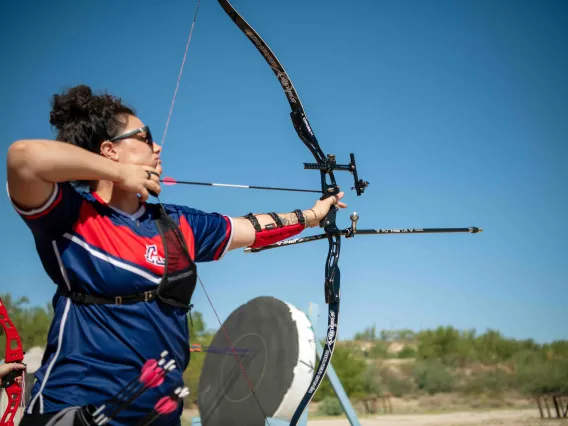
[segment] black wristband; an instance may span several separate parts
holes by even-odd
[[[275,222],[278,228],[280,228],[284,225],[283,224],[279,216],[274,212],[269,212],[268,214],[270,215]]]
[[[300,224],[305,225],[305,218],[301,210],[299,209],[297,209],[292,212],[296,214],[296,215]]]
[[[248,214],[243,217],[246,218],[250,221],[257,232],[261,232],[261,227],[257,219],[253,214],[252,212]]]

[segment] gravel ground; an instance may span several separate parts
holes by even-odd
[[[361,426],[475,426],[568,426],[568,418],[560,420],[556,419],[540,419],[538,409],[495,410],[485,411],[468,411],[433,414],[389,414],[363,418],[359,419]],[[347,419],[343,418],[322,418],[309,420],[308,426],[351,426]],[[184,419],[189,419],[191,415],[196,415],[195,411],[184,415]],[[241,426],[236,421],[235,426]]]
[[[568,425],[568,418],[560,420],[556,419],[541,419],[537,409],[528,409],[524,410],[500,410],[481,412],[462,412],[435,414],[391,414],[368,418],[360,419],[361,426],[384,426],[388,425],[401,426],[478,426],[553,426]],[[329,419],[309,420],[308,425],[350,426],[347,419]]]

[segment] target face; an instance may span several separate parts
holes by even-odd
[[[198,404],[202,425],[207,426],[225,426],[230,425],[265,426],[265,416],[289,421],[311,382],[316,362],[315,336],[306,314],[289,304],[272,297],[260,297],[252,300],[236,309],[223,325],[236,352],[227,354],[208,353],[201,374],[198,392]],[[222,328],[216,334],[211,344],[214,347],[229,347]],[[240,362],[240,366],[235,357],[235,353]],[[241,364],[244,369],[244,375],[241,371]]]

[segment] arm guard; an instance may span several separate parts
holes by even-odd
[[[263,230],[254,214],[250,213],[245,216],[254,226],[256,233],[255,242],[249,247],[256,248],[266,246],[291,237],[300,233],[305,229],[305,219],[301,210],[297,209],[294,212],[298,218],[299,223],[292,225],[284,226],[281,220],[275,212],[268,213],[274,220],[276,224],[269,224]]]

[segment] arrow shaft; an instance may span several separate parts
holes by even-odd
[[[202,182],[184,181],[173,181],[164,179],[160,181],[170,185],[181,184],[187,185],[210,186],[221,187],[242,188],[247,189],[270,190],[279,191],[300,192],[304,192],[321,194],[321,190],[316,190],[302,189],[292,188],[270,187],[264,186],[242,185],[233,184],[215,183]]]

